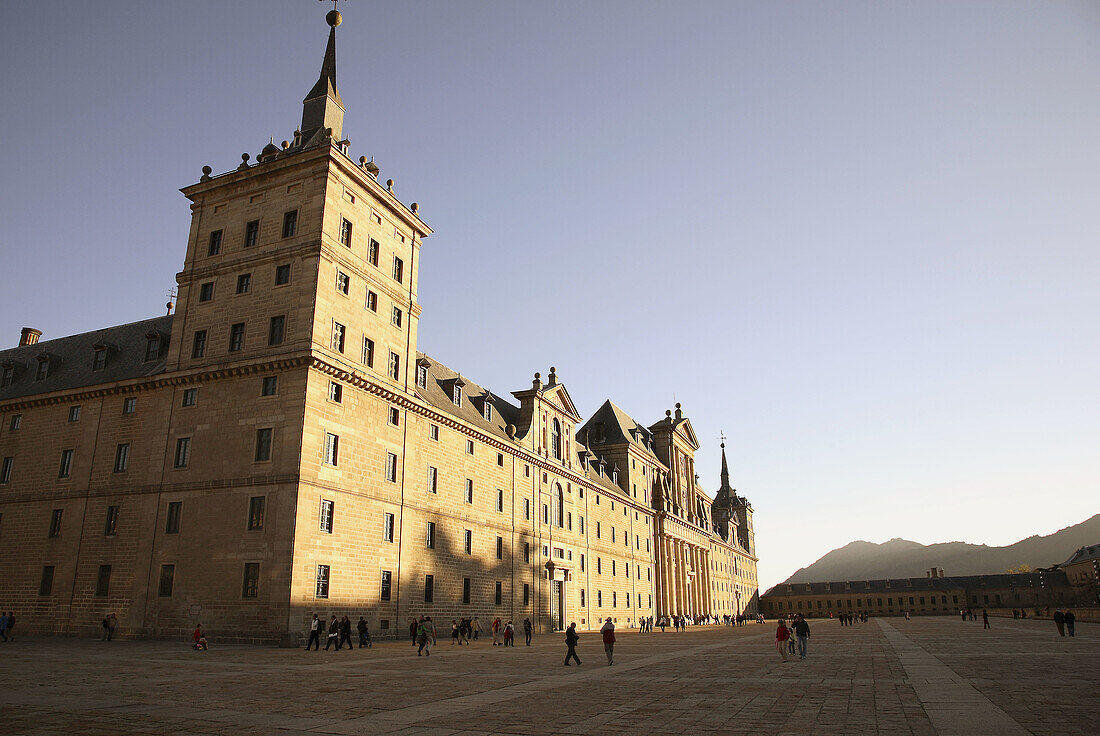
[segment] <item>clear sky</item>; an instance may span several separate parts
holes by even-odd
[[[349,2],[338,35],[338,78],[353,155],[373,155],[403,201],[416,201],[435,234],[426,241],[421,268],[421,349],[499,393],[528,387],[533,372],[555,365],[583,414],[609,397],[647,425],[680,400],[702,443],[696,462],[708,491],[718,487],[718,434],[724,430],[735,487],[754,504],[762,589],[852,539],[1005,543],[1079,522],[1100,510],[1100,4],[1093,2],[746,3],[724,2]],[[293,132],[323,56],[328,5],[308,0],[133,2],[0,3],[0,224],[0,343],[14,345],[24,324],[56,337],[158,315],[184,256],[190,211],[178,188],[196,181],[205,163],[222,172]]]

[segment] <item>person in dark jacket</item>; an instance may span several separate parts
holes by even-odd
[[[616,639],[615,634],[615,627],[610,617],[607,617],[605,622],[601,628],[601,632],[605,650],[607,657],[609,666],[613,665],[613,650]]]
[[[372,640],[369,631],[368,625],[363,616],[361,616],[357,625],[357,629],[359,640],[359,647],[372,647]]]
[[[1053,620],[1057,628],[1059,635],[1063,637],[1065,636],[1064,625],[1064,615],[1061,610],[1056,610],[1053,615]]]
[[[316,644],[316,649],[319,650],[319,637],[324,624],[318,617],[316,613],[314,613],[310,626],[310,632],[307,644],[306,651],[309,651],[314,644]]]
[[[570,666],[570,659],[575,660],[577,665],[582,665],[576,653],[575,648],[579,638],[575,630],[576,623],[571,622],[566,631],[565,642],[567,645],[567,652],[564,663],[565,666]]]
[[[339,650],[340,646],[339,640],[340,630],[340,622],[336,615],[334,614],[328,628],[326,645],[325,650],[328,651],[331,646],[335,645],[336,650]]]
[[[340,637],[337,649],[338,650],[342,648],[345,642],[349,651],[354,649],[354,647],[351,636],[352,630],[352,626],[349,618],[345,614],[340,623]]]
[[[1075,615],[1071,610],[1067,610],[1063,616],[1066,630],[1069,637],[1074,637]]]
[[[533,629],[532,624],[529,618],[525,618],[523,622],[523,628],[525,636],[525,645],[530,647],[532,639],[532,633]]]
[[[798,651],[801,660],[806,658],[808,643],[808,639],[810,635],[810,630],[808,624],[800,613],[796,618],[793,625],[798,644]]]

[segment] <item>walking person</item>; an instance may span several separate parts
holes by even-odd
[[[532,639],[533,627],[530,618],[525,618],[523,623],[523,627],[525,636],[525,646],[531,646]]]
[[[794,628],[798,643],[798,652],[801,660],[805,660],[807,655],[808,641],[810,634],[810,630],[808,624],[800,613],[796,618],[794,624]]]
[[[1063,637],[1065,636],[1064,623],[1064,613],[1060,610],[1056,610],[1053,615],[1053,620],[1058,630],[1059,636]]]
[[[102,633],[101,637],[101,641],[109,641],[110,639],[109,634],[110,630],[109,625],[109,619],[108,615],[105,615],[101,622]]]
[[[607,617],[605,623],[601,628],[601,632],[609,666],[613,665],[613,656],[614,644],[616,640],[615,633],[615,627],[610,617]]]
[[[511,621],[509,621],[504,625],[503,642],[503,646],[512,646],[514,649],[514,627]]]
[[[193,633],[193,649],[197,651],[203,651],[208,650],[208,642],[203,633],[201,623],[199,623]]]
[[[9,616],[7,612],[0,612],[0,639],[5,642],[8,641],[7,632]]]
[[[566,631],[565,642],[567,646],[567,652],[563,666],[570,666],[570,659],[575,660],[577,665],[581,665],[581,663],[575,649],[579,639],[575,629],[575,622],[571,622]]]
[[[1075,615],[1072,610],[1068,610],[1064,613],[1063,617],[1066,630],[1069,637],[1074,637],[1075,621]]]
[[[787,650],[790,637],[790,632],[783,620],[779,619],[777,622],[777,626],[775,642],[775,646],[779,651],[784,662],[788,662]]]
[[[983,629],[989,629],[991,628],[987,611],[985,608],[982,612],[983,625]]]
[[[477,616],[474,616],[472,624],[473,638],[475,641],[479,639],[479,635],[481,631],[481,626],[479,620]]]
[[[316,643],[316,650],[320,650],[319,643],[320,632],[323,624],[316,613],[314,613],[310,626],[310,632],[309,637],[305,651],[309,651],[312,646]]]
[[[416,647],[417,645],[419,623],[415,618],[411,618],[409,624],[408,628],[412,642],[412,646]]]
[[[451,639],[451,645],[454,646],[456,642],[460,643],[459,640],[460,636],[459,632],[459,628],[457,620],[452,620]]]
[[[368,625],[364,617],[361,616],[357,625],[357,629],[359,641],[359,648],[363,648],[365,646],[369,648],[372,647],[372,640],[369,631]]]
[[[352,627],[349,617],[345,615],[341,620],[340,629],[340,640],[337,649],[339,650],[344,644],[346,642],[349,652],[355,648],[351,637]]]
[[[499,646],[498,638],[500,634],[501,625],[500,618],[496,617],[493,621],[491,625],[492,635],[492,642],[493,646]]]
[[[334,613],[331,621],[329,624],[327,632],[327,640],[325,650],[328,651],[331,646],[335,645],[335,649],[339,650],[340,621]]]

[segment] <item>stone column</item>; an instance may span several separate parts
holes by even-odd
[[[659,580],[660,588],[658,600],[660,607],[660,615],[668,615],[671,598],[671,582],[670,561],[668,547],[668,538],[662,535],[659,541],[657,572]]]
[[[691,546],[692,566],[696,574],[694,580],[694,589],[695,615],[703,614],[705,609],[703,604],[702,595],[703,571],[700,563],[699,548],[693,545]]]

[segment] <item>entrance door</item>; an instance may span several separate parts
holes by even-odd
[[[552,583],[552,602],[553,610],[551,614],[553,629],[560,631],[565,629],[565,616],[564,612],[565,606],[564,581],[554,580]]]

